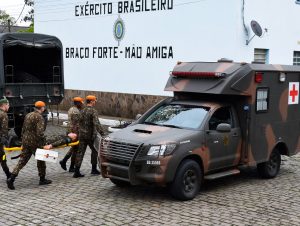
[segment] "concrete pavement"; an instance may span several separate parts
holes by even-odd
[[[4,173],[0,172],[0,206],[1,212],[0,225],[91,225],[215,225],[300,225],[300,154],[290,158],[283,158],[282,167],[278,177],[268,180],[260,179],[255,169],[246,169],[239,175],[208,182],[204,185],[200,193],[194,200],[186,202],[175,201],[168,193],[167,189],[151,187],[135,187],[119,188],[113,185],[108,179],[104,179],[100,176],[94,176],[90,175],[91,166],[90,161],[90,152],[89,149],[86,153],[82,168],[82,172],[87,175],[83,178],[76,179],[69,173],[61,169],[59,164],[47,163],[47,178],[52,179],[53,183],[47,186],[39,186],[36,162],[33,157],[21,172],[15,182],[16,191],[7,190]],[[50,125],[47,130],[47,134],[58,133],[64,134],[64,128]],[[8,164],[11,169],[16,164],[17,160],[9,160]],[[60,158],[66,153],[67,149],[61,151]],[[15,154],[8,154],[9,158]]]

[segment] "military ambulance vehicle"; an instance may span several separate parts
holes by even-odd
[[[279,173],[281,161],[281,155],[291,156],[300,151],[300,113],[299,96],[300,66],[293,66],[237,63],[227,60],[221,60],[217,62],[200,62],[178,63],[170,74],[165,90],[174,92],[174,96],[164,100],[153,107],[134,123],[126,128],[111,134],[102,141],[99,155],[103,177],[108,178],[117,185],[123,185],[127,183],[132,185],[147,184],[154,184],[162,186],[168,186],[172,195],[176,198],[182,200],[193,199],[197,194],[204,179],[214,179],[239,173],[239,166],[257,166],[258,173],[264,178],[273,178]]]
[[[30,33],[2,33],[0,37],[0,96],[4,96],[10,101],[10,110],[8,114],[10,127],[14,127],[17,135],[20,136],[21,130],[25,115],[29,112],[33,110],[33,105],[35,101],[40,100],[44,101],[48,105],[56,105],[60,103],[63,98],[64,93],[63,72],[63,49],[60,40],[53,36]]]

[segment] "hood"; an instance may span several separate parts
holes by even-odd
[[[183,129],[173,128],[162,126],[151,125],[141,124],[135,124],[137,125],[130,126],[113,133],[108,136],[114,140],[121,140],[134,143],[155,144],[160,144],[173,143],[181,141],[186,138],[188,138],[193,135],[200,133],[200,131],[194,130]]]

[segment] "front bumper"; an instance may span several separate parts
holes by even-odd
[[[108,160],[104,161],[101,161],[102,176],[106,178],[111,178],[125,181],[129,182],[133,185],[150,184],[157,184],[162,185],[166,184],[166,172],[168,161],[171,157],[165,157],[158,159],[151,159],[135,160],[129,166],[119,164]]]

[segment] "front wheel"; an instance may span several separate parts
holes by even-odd
[[[202,182],[203,178],[203,174],[201,169],[199,165],[196,161],[189,159],[182,161],[176,173],[174,180],[170,185],[170,192],[173,197],[180,200],[190,200],[194,198],[198,193],[200,189]]]
[[[272,178],[276,177],[280,169],[281,160],[281,156],[278,150],[276,148],[271,154],[269,160],[265,162],[261,163],[260,162],[257,166],[257,168],[259,175],[263,178]]]

